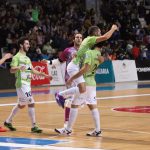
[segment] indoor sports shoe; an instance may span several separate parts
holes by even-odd
[[[6,132],[7,130],[1,127],[0,128],[0,132]]]
[[[95,129],[94,131],[88,133],[85,135],[90,136],[97,137],[102,136],[101,133],[101,131],[98,131],[98,133]]]
[[[13,127],[11,123],[7,123],[5,120],[4,125],[4,126],[8,128],[10,131],[16,131],[16,128]]]
[[[66,135],[70,136],[72,132],[73,131],[70,131],[65,128],[58,128],[60,129],[55,128],[55,132],[59,133],[61,135]]]
[[[60,107],[64,108],[65,102],[65,98],[63,96],[59,95],[60,94],[56,92],[55,95],[55,99],[57,103]]]
[[[38,128],[40,127],[34,126],[36,127],[31,128],[31,132],[34,133],[42,133],[42,129]]]

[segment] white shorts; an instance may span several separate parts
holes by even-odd
[[[79,72],[80,68],[79,69],[79,65],[74,64],[72,61],[68,64],[67,68],[67,72],[69,75],[71,77],[78,72]],[[73,82],[76,86],[80,83],[85,82],[84,78],[82,77],[84,76],[80,76],[80,77],[74,80]]]
[[[80,105],[87,104],[96,105],[97,104],[96,95],[96,86],[86,86],[86,91],[83,95],[81,99],[79,95],[75,95],[74,98],[72,102],[73,105]]]
[[[16,89],[18,97],[18,104],[23,105],[29,104],[33,104],[34,102],[34,100],[31,93],[31,86],[29,85],[22,85],[22,87]]]

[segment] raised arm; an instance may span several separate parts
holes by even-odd
[[[111,29],[106,33],[105,34],[98,37],[97,36],[96,43],[98,43],[102,41],[108,40],[117,29],[118,31],[118,29],[117,25],[112,25]]]

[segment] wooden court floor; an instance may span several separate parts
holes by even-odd
[[[41,149],[66,150],[90,150],[94,149],[111,150],[150,150],[150,88],[125,89],[119,90],[103,90],[97,91],[98,105],[100,116],[101,121],[102,137],[87,137],[86,133],[92,130],[94,125],[91,116],[90,112],[86,106],[80,108],[77,120],[74,126],[73,133],[71,136],[61,136],[54,132],[54,129],[63,127],[64,113],[62,109],[55,103],[53,94],[56,90],[60,90],[65,87],[35,87],[31,90],[35,91],[33,93],[36,103],[36,116],[37,124],[43,129],[43,133],[39,134],[34,134],[29,131],[31,127],[30,122],[28,115],[27,108],[19,112],[13,121],[14,126],[18,129],[14,132],[9,131],[4,133],[0,133],[0,137],[10,139],[6,142],[0,140],[0,150],[14,149],[33,150]],[[13,106],[16,102],[17,97],[15,95],[11,96],[11,94],[16,90],[1,90],[0,95],[4,93],[7,95],[0,98],[0,124],[1,126],[6,118],[7,118],[11,111]],[[32,139],[40,139],[55,140],[60,142],[51,145],[35,146],[34,142],[32,143]],[[28,138],[31,142],[20,146],[22,148],[16,148],[15,144],[11,138]],[[115,111],[114,108],[119,108],[125,111]],[[10,148],[6,147],[5,144],[10,146]]]

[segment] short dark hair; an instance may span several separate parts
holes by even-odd
[[[18,46],[20,49],[20,44],[23,45],[26,40],[30,40],[26,37],[21,37],[18,41]]]
[[[82,34],[78,32],[79,33],[75,33],[74,36],[74,40],[77,34],[83,35]]]
[[[95,31],[96,31],[100,28],[97,26],[91,26],[88,30],[88,35],[92,36],[93,34],[94,36]]]

